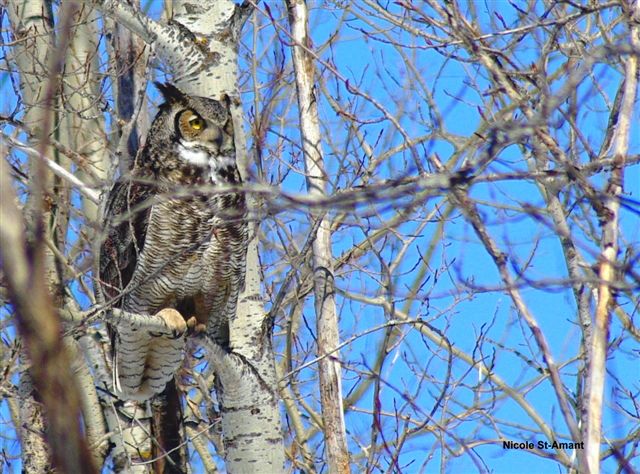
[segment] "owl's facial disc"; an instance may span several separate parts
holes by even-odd
[[[176,126],[179,137],[179,153],[181,158],[190,164],[197,166],[206,167],[210,165],[210,157],[218,154],[223,137],[222,130],[217,126],[203,118],[193,110],[187,109],[179,114],[176,118]]]

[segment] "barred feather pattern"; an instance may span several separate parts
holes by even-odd
[[[131,313],[153,315],[167,308],[174,308],[187,320],[194,318],[198,324],[205,325],[208,336],[229,350],[229,320],[235,316],[238,295],[244,283],[247,234],[245,198],[237,191],[219,192],[215,187],[241,184],[241,180],[236,165],[231,118],[220,102],[208,99],[187,97],[174,88],[162,91],[166,99],[152,125],[144,148],[130,176],[117,182],[111,191],[105,210],[105,238],[100,251],[100,281],[103,293],[113,305]],[[114,385],[119,398],[143,401],[162,391],[182,363],[185,340],[184,334],[150,332],[122,318],[116,326],[111,326]],[[206,122],[206,127],[217,127],[215,133],[202,134],[202,140],[182,137],[179,118],[184,109],[196,111]],[[193,156],[199,157],[199,162],[193,163]],[[211,186],[209,193],[202,185]]]

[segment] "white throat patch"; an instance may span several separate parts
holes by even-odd
[[[197,148],[195,142],[190,142],[184,141],[178,145],[179,156],[188,163],[193,165],[202,167],[209,166],[209,153],[203,149]]]
[[[192,165],[202,167],[208,169],[209,181],[214,184],[218,184],[220,171],[235,166],[235,158],[227,156],[213,156],[210,152],[198,147],[197,142],[187,141],[183,141],[177,145],[180,158]]]

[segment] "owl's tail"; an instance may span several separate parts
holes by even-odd
[[[143,328],[120,324],[117,329],[117,334],[114,340],[112,367],[113,385],[116,395],[120,398],[126,400],[146,401],[155,395],[162,392],[182,363],[185,344],[185,338],[184,333],[151,333]]]

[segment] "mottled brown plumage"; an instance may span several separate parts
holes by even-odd
[[[100,277],[103,294],[117,307],[132,313],[155,314],[166,308],[175,308],[186,319],[205,325],[208,335],[228,349],[228,320],[235,315],[238,294],[243,284],[247,241],[244,196],[239,192],[224,191],[223,187],[242,183],[235,161],[235,149],[229,105],[211,99],[187,96],[171,85],[158,85],[165,99],[151,127],[145,144],[129,176],[120,179],[110,192],[105,209],[105,238],[100,250]],[[113,354],[114,382],[121,398],[145,400],[162,391],[179,366],[183,357],[184,339],[181,335],[152,334],[124,321],[111,328]]]

